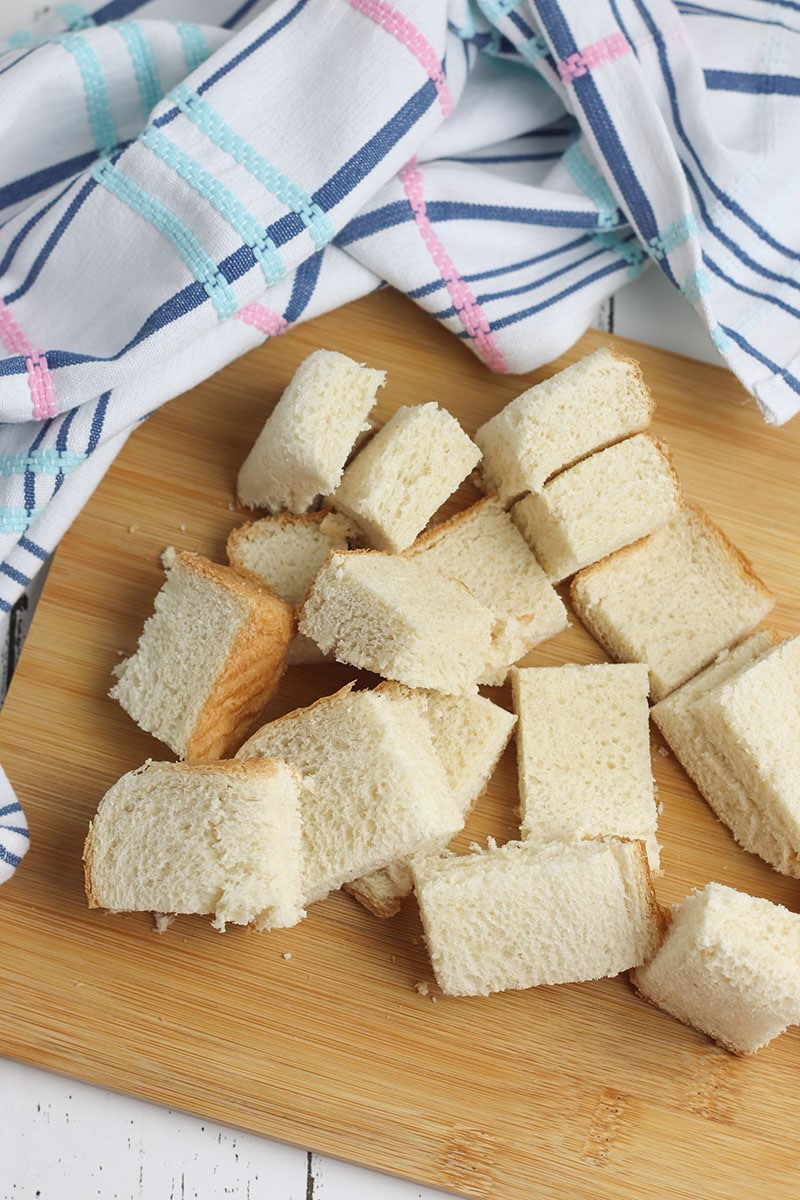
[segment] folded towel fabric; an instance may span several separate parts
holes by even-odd
[[[94,0],[59,5],[0,45],[0,504],[0,611],[9,608],[50,553],[133,427],[151,411],[266,339],[387,283],[407,294],[467,345],[492,371],[527,372],[557,357],[584,332],[603,300],[652,263],[684,294],[724,358],[772,422],[782,423],[800,408],[800,228],[794,211],[800,168],[793,135],[800,96],[800,19],[795,6],[731,0],[724,6],[661,0],[250,0]]]
[[[24,813],[1,766],[0,769],[0,885],[13,874],[29,847],[28,825]]]

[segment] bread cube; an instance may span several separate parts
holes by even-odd
[[[303,858],[303,893],[306,904],[317,901],[346,882],[385,867],[416,852],[438,848],[462,828],[465,815],[455,799],[442,764],[433,747],[430,727],[413,701],[389,697],[369,689],[356,691],[350,686],[262,726],[241,748],[236,757],[245,760],[264,755],[290,762],[304,776],[300,792]]]
[[[699,507],[686,504],[678,516],[655,532],[576,574],[571,585],[571,596],[577,616],[613,659],[645,663],[650,667],[651,696],[658,701],[714,659],[719,652],[750,633],[773,607],[774,599],[743,556]]]
[[[302,903],[298,772],[284,763],[265,758],[249,762],[226,761],[209,765],[150,761],[119,779],[101,800],[85,841],[84,858],[88,905],[118,911],[149,911],[159,914],[214,914],[213,926],[223,933],[227,924],[252,924],[259,930],[295,925],[305,914]]]
[[[491,652],[493,616],[461,583],[443,576],[412,559],[375,551],[333,552],[316,577],[300,614],[299,631],[314,640],[326,654],[331,653],[338,660],[414,687],[428,688],[454,694],[475,692]]]
[[[450,497],[478,463],[481,454],[454,417],[433,402],[400,408],[392,417],[363,447],[348,466],[333,499],[334,507],[348,516],[362,528],[369,544],[376,549],[397,553],[409,546],[444,502]]]
[[[566,608],[508,514],[495,496],[487,496],[454,517],[422,534],[405,553],[419,562],[463,583],[481,603],[493,613],[495,620],[491,655],[479,682],[499,686],[505,681],[509,667],[542,641],[562,631],[568,624]]]
[[[648,671],[643,664],[566,665],[555,667],[512,669],[512,693],[518,720],[516,740],[522,838],[538,843],[565,842],[608,836],[645,842],[651,871],[658,870],[657,812],[650,754]]]
[[[555,476],[537,493],[530,493],[516,503],[511,511],[512,518],[551,581],[556,583],[613,552],[649,534],[677,515],[681,504],[681,488],[673,466],[663,446],[648,434],[640,433],[599,451]]]
[[[649,427],[655,405],[636,362],[604,347],[522,393],[476,431],[475,440],[483,455],[481,469],[487,491],[496,492],[505,506],[527,493],[540,491],[549,477],[596,450]]]
[[[631,977],[639,994],[666,1012],[703,1033],[734,1054],[745,1055],[755,1053],[791,1025],[800,1024],[800,917],[782,906],[713,882],[674,907],[668,933],[652,960],[634,970]]]
[[[368,368],[337,352],[321,349],[312,353],[302,362],[272,411],[240,469],[237,482],[237,496],[243,505],[276,513],[283,510],[301,514],[313,508],[320,496],[329,496],[336,490],[348,459],[363,434],[369,430],[367,418],[375,403],[377,391],[385,383],[385,372]]]
[[[414,884],[436,981],[447,995],[486,995],[493,992],[614,976],[653,957],[663,933],[663,918],[651,884],[643,843],[610,840],[566,846],[514,842],[465,855],[413,859]]]
[[[778,639],[773,630],[758,631],[731,649],[723,652],[715,661],[652,708],[651,715],[676,757],[719,819],[728,827],[736,840],[743,848],[759,856],[781,873],[800,878],[800,842],[790,832],[781,816],[781,809],[765,798],[763,788],[750,789],[742,780],[729,759],[726,744],[720,750],[709,735],[699,702],[707,693],[710,697],[719,686],[756,663]]]
[[[276,691],[286,667],[289,648],[297,628],[294,607],[283,600],[256,575],[217,564],[195,553],[166,553],[167,574],[133,654],[114,669],[118,681],[109,692],[144,730],[154,735],[185,760],[208,762],[231,756],[250,731],[264,706]]]

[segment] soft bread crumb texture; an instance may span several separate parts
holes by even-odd
[[[413,860],[414,885],[435,977],[443,993],[451,995],[486,995],[492,992],[614,976],[651,958],[662,937],[664,919],[655,897],[642,843],[611,841],[537,847],[527,842],[514,842],[465,855]]]
[[[513,668],[512,693],[518,720],[516,743],[522,838],[541,844],[554,841],[567,843],[588,838],[612,837],[645,841],[651,872],[659,868],[655,790],[651,764],[647,668],[642,664],[567,665],[556,667]]]
[[[497,687],[505,681],[510,667],[538,644],[564,630],[568,624],[567,611],[560,597],[551,585],[530,549],[496,496],[487,496],[454,517],[422,534],[405,554],[445,576],[460,581],[494,616],[491,652],[479,682]]]
[[[750,633],[773,607],[774,599],[745,558],[699,507],[685,504],[678,516],[655,532],[578,573],[571,582],[571,596],[578,617],[614,660],[642,662],[649,664],[652,699],[658,701],[713,660],[718,653]]]
[[[171,563],[164,583],[155,599],[153,614],[147,619],[134,654],[116,667],[117,682],[109,692],[142,729],[156,736],[182,758],[194,761],[213,761],[233,754],[278,686],[285,671],[289,648],[296,629],[296,611],[256,576],[214,563],[198,554],[182,552],[168,558]]]
[[[429,726],[434,751],[442,764],[455,801],[465,820],[488,784],[502,754],[511,739],[517,720],[516,716],[487,698],[479,695],[453,696],[438,692],[410,689],[393,681],[384,681],[374,690],[388,698],[414,703]],[[395,915],[413,887],[409,860],[403,860],[346,884],[345,889],[376,916],[383,918]]]
[[[750,666],[720,683],[697,700],[696,709],[707,737],[718,752],[722,752],[748,791],[781,816],[782,822],[795,844],[800,844],[800,657],[800,636],[793,636],[772,647]]]
[[[241,748],[236,757],[246,760],[263,755],[280,758],[294,765],[303,775],[300,800],[303,834],[303,887],[306,904],[323,898],[331,891],[364,874],[384,868],[419,851],[441,848],[464,824],[464,814],[457,805],[443,767],[433,747],[429,725],[413,701],[387,697],[369,689],[355,691],[349,686],[263,726]]]
[[[619,549],[649,534],[677,515],[682,503],[681,486],[666,447],[647,433],[640,433],[597,452],[551,479],[539,493],[531,493],[519,500],[511,510],[511,516],[551,582],[558,582]]]
[[[476,431],[475,440],[483,455],[481,469],[487,491],[496,492],[506,506],[526,493],[540,491],[549,477],[596,450],[649,427],[655,403],[642,377],[638,363],[604,347],[522,393]]]
[[[363,545],[363,535],[358,527],[343,515],[331,511],[321,510],[314,513],[296,514],[285,512],[275,516],[268,516],[235,528],[228,537],[227,553],[230,566],[255,573],[277,592],[279,596],[298,611],[317,573],[332,551],[349,549]],[[308,638],[298,634],[290,645],[288,664],[321,661],[324,657],[318,646]]]
[[[717,687],[751,666],[780,640],[774,630],[763,630],[754,634],[729,650],[724,651],[712,664],[652,708],[650,715],[678,760],[716,815],[730,830],[737,842],[746,850],[759,856],[781,873],[800,879],[800,842],[791,832],[782,816],[782,805],[775,805],[760,786],[753,789],[746,786],[736,771],[724,745],[719,749],[708,733],[699,702],[706,694],[711,695]]]
[[[313,639],[324,653],[332,655],[339,661],[415,687],[429,688],[453,694],[475,692],[491,650],[494,619],[490,611],[476,599],[466,587],[409,558],[379,551],[333,552],[312,585],[300,615],[299,631]]]
[[[315,513],[302,514],[282,513],[276,516],[268,516],[235,528],[228,537],[227,552],[230,565],[256,573],[285,600],[295,606],[300,606],[319,569],[333,550],[346,550],[358,544],[361,536],[359,528],[341,514],[321,510]]]
[[[792,1025],[800,1023],[800,916],[779,905],[714,882],[674,907],[668,933],[652,960],[634,970],[631,979],[640,995],[688,1025],[709,1036],[732,1053],[743,1055],[755,1052]]]
[[[337,352],[321,349],[310,354],[300,365],[271,413],[239,472],[237,484],[238,499],[245,506],[277,513],[284,509],[294,513],[303,513],[313,508],[320,497],[331,495],[339,485],[346,463],[360,436],[370,428],[367,418],[376,401],[377,390],[385,383],[385,372],[369,368]]]
[[[230,762],[207,765],[152,761],[125,775],[105,794],[91,823],[84,851],[86,890],[90,907],[102,907],[114,911],[150,911],[162,915],[211,914],[215,928],[223,932],[227,924],[252,924],[259,930],[295,925],[303,916],[300,868],[299,774],[285,763],[264,759],[246,763]]]
[[[480,451],[463,430],[456,418],[433,402],[401,407],[356,455],[345,471],[333,499],[334,508],[348,516],[362,528],[369,544],[375,549],[397,553],[408,547],[440,507],[453,493],[480,461]]]

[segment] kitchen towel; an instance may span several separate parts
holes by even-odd
[[[800,308],[797,119],[800,109],[800,8],[796,3],[728,0],[724,6],[654,0],[320,0],[110,0],[56,5],[0,46],[0,608],[7,612],[56,545],[128,435],[148,413],[269,337],[388,283],[410,296],[495,371],[523,373],[547,363],[576,341],[607,297],[646,267],[662,270],[691,305],[721,354],[772,422],[784,422],[800,408]]]

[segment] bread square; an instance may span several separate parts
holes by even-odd
[[[551,581],[557,582],[652,532],[677,515],[682,502],[680,483],[665,447],[649,434],[639,433],[597,452],[553,477],[538,493],[530,493],[515,504],[511,512],[512,518]]]
[[[484,684],[498,686],[505,682],[509,667],[542,641],[561,632],[569,624],[564,603],[549,582],[529,547],[496,496],[487,496],[449,520],[424,532],[405,553],[419,562],[463,583],[495,617],[491,655],[480,680]]]
[[[781,818],[780,808],[767,798],[762,787],[752,789],[744,783],[732,764],[724,740],[720,746],[710,737],[698,703],[707,693],[710,697],[719,686],[756,663],[779,638],[773,630],[759,631],[732,648],[723,652],[715,661],[652,708],[650,715],[678,760],[718,818],[727,826],[738,843],[745,849],[759,856],[780,872],[795,877],[800,877],[800,843]]]
[[[630,975],[639,994],[666,1012],[702,1032],[736,1055],[753,1054],[790,1026],[800,1023],[800,916],[779,905],[714,882],[673,907],[668,934],[653,958]]]
[[[478,463],[481,452],[463,430],[456,418],[433,402],[401,407],[356,455],[345,471],[333,499],[334,507],[354,520],[363,530],[369,545],[378,550],[397,553],[409,546],[445,501],[450,497]]]
[[[481,470],[487,491],[497,493],[505,506],[527,493],[540,491],[550,476],[599,449],[648,427],[655,406],[637,363],[609,348],[602,348],[523,392],[477,430],[474,438],[483,455]]]
[[[250,731],[261,712],[278,687],[286,667],[289,648],[297,628],[294,607],[283,600],[256,575],[219,564],[192,552],[165,552],[167,574],[133,654],[114,669],[118,681],[109,692],[144,730],[159,738],[181,758],[204,763],[231,756]]]
[[[300,365],[272,411],[240,469],[237,481],[237,495],[243,505],[275,513],[285,510],[301,513],[311,510],[321,497],[331,495],[339,484],[347,461],[361,437],[370,428],[367,418],[375,403],[377,391],[385,383],[385,372],[369,368],[338,352],[320,349],[309,355]]]
[[[685,504],[678,516],[655,532],[576,574],[571,585],[571,596],[577,616],[613,659],[646,663],[650,668],[651,696],[656,702],[712,661],[717,654],[752,631],[773,607],[774,599],[746,559],[699,507]]]
[[[657,813],[650,749],[647,667],[642,664],[569,664],[557,667],[529,667],[512,669],[512,693],[518,720],[516,739],[522,838],[538,843],[575,841],[588,838],[611,837],[644,841],[651,871],[658,870]]]
[[[244,760],[264,755],[289,761],[303,776],[299,799],[302,824],[304,902],[315,902],[343,884],[422,850],[437,849],[463,826],[464,813],[456,802],[442,763],[433,747],[429,725],[413,701],[389,697],[371,689],[354,690],[350,684],[334,694],[262,726],[241,748],[236,756]]]
[[[301,887],[299,773],[284,763],[265,758],[256,761],[203,764],[149,762],[119,779],[101,800],[85,842],[84,859],[88,905],[118,911],[149,911],[159,914],[214,914],[213,927],[223,932],[227,924],[252,924],[259,930],[295,925],[304,915]]]
[[[514,842],[465,855],[413,859],[414,885],[435,977],[442,991],[449,995],[483,995],[504,990],[586,980],[616,975],[651,958],[663,933],[662,915],[654,894],[642,843],[610,840],[566,846]]]
[[[475,692],[491,652],[494,617],[463,584],[443,576],[410,558],[373,551],[333,552],[311,586],[299,618],[299,631],[314,640],[325,654],[331,653],[338,660],[414,687],[428,688],[454,694]]]

